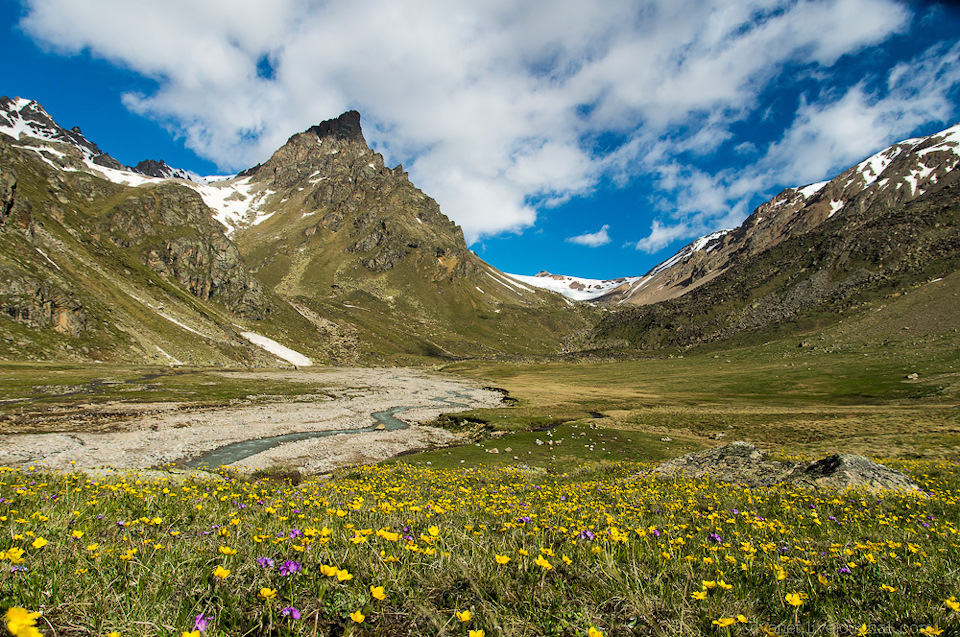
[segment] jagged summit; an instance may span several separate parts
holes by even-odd
[[[162,160],[157,160],[150,159],[141,161],[135,166],[126,168],[129,170],[147,176],[167,179],[172,178],[177,179],[194,180],[191,174],[184,170],[171,167]]]
[[[355,110],[350,110],[333,119],[324,121],[317,125],[310,128],[307,132],[315,133],[319,139],[327,137],[331,137],[338,140],[349,140],[358,141],[366,144],[361,127],[361,118],[360,113]]]

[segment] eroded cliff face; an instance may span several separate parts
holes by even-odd
[[[162,184],[148,190],[133,192],[106,210],[99,225],[99,233],[121,248],[133,250],[141,262],[160,275],[172,277],[199,299],[217,301],[244,318],[261,319],[268,310],[260,283],[248,274],[236,246],[223,234],[223,228],[212,219],[209,211],[198,194],[189,188],[173,184]]]

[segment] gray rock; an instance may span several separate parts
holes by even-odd
[[[789,477],[789,481],[803,485],[841,489],[853,487],[864,487],[875,490],[921,491],[920,487],[905,474],[870,460],[860,455],[842,453],[829,456],[794,471]]]
[[[667,477],[684,476],[690,478],[703,478],[755,487],[771,486],[780,483],[790,483],[808,487],[840,489],[853,488],[865,488],[871,490],[921,491],[920,487],[905,474],[858,455],[841,453],[832,455],[811,463],[791,463],[770,459],[766,453],[757,449],[752,443],[737,441],[721,447],[692,453],[662,463],[651,472],[654,476]]]

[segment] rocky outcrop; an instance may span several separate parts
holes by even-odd
[[[246,271],[237,248],[223,233],[221,228],[210,217],[208,210],[197,193],[189,188],[168,184],[130,195],[114,206],[105,217],[100,229],[115,245],[136,250],[141,261],[155,272],[174,278],[199,299],[218,301],[243,317],[261,319],[267,310],[260,283]]]
[[[89,328],[90,324],[82,303],[77,296],[48,281],[41,281],[11,268],[1,268],[0,273],[0,312],[22,324],[41,329],[51,328],[58,332],[69,336],[76,337]]]
[[[840,489],[853,488],[863,488],[873,490],[920,491],[919,486],[903,473],[872,461],[862,456],[850,454],[835,454],[811,463],[790,463],[773,459],[750,443],[739,441],[721,447],[692,453],[663,463],[651,471],[653,475],[662,477],[683,476],[696,479],[703,478],[755,487],[763,487],[783,483],[789,483],[807,487]]]
[[[840,489],[864,487],[875,490],[889,490],[916,491],[920,490],[919,486],[903,473],[872,461],[860,455],[841,453],[832,455],[795,470],[789,477],[789,481],[802,485]]]

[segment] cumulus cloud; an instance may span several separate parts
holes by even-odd
[[[779,187],[800,186],[832,177],[881,148],[906,138],[915,128],[932,121],[945,122],[955,110],[949,94],[960,82],[960,45],[936,44],[915,59],[896,64],[872,92],[863,80],[836,95],[830,94],[802,100],[792,123],[779,138],[768,145],[756,162],[745,169],[707,173],[688,163],[659,161],[651,169],[664,196],[669,197],[670,209],[651,226],[650,234],[635,244],[640,251],[654,252],[674,241],[699,237],[721,228],[730,228],[739,224],[749,211],[747,205],[752,196]]]
[[[736,4],[723,0],[593,0],[555,0],[545,3],[518,3],[513,0],[419,0],[409,3],[369,0],[336,3],[313,0],[169,0],[159,3],[112,0],[24,0],[27,12],[20,26],[37,41],[64,55],[85,51],[156,80],[156,91],[124,96],[127,108],[165,123],[197,153],[227,169],[240,169],[263,160],[292,134],[350,108],[361,110],[366,138],[392,162],[403,162],[414,182],[437,199],[444,211],[462,226],[468,240],[531,227],[541,211],[592,191],[604,178],[623,183],[646,173],[670,187],[701,181],[697,194],[677,203],[679,217],[655,224],[640,250],[663,244],[669,235],[711,225],[690,215],[703,200],[714,222],[725,215],[723,198],[737,190],[733,180],[678,168],[677,153],[708,154],[731,138],[731,126],[761,107],[759,96],[778,78],[797,69],[828,68],[840,58],[881,42],[910,25],[911,12],[893,0],[753,0]],[[797,120],[796,137],[830,138],[827,109],[812,100]],[[596,139],[610,131],[623,137],[623,143],[601,151]],[[705,185],[711,178],[730,190],[714,196]],[[850,95],[850,113],[863,105]]]
[[[611,240],[608,234],[609,224],[604,224],[599,231],[592,233],[587,233],[580,235],[567,238],[567,242],[590,247],[599,247],[608,244]]]

